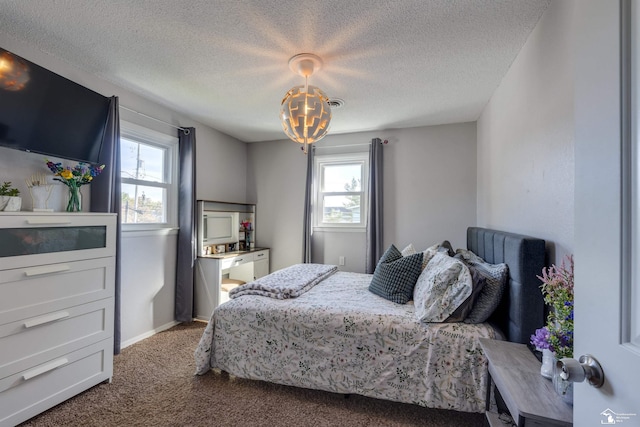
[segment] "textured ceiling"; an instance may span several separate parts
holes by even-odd
[[[309,82],[323,89],[329,97],[344,99],[345,107],[334,111],[330,133],[340,133],[472,121],[476,120],[547,6],[547,0],[196,0],[0,0],[0,30],[81,69],[160,103],[246,142],[285,139],[278,117],[280,101],[290,87],[303,83],[303,79],[290,71],[287,60],[295,54],[309,51],[324,59],[324,67]]]

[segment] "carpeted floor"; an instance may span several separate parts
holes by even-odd
[[[483,415],[423,408],[418,406],[377,400],[355,395],[346,398],[342,395],[240,379],[215,371],[202,376],[194,376],[195,367],[193,353],[205,326],[201,321],[177,326],[124,349],[121,354],[115,357],[113,383],[99,385],[26,422],[22,426],[233,426],[422,426],[483,426]]]

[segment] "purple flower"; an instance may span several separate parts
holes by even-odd
[[[538,350],[546,349],[550,349],[551,351],[551,346],[549,341],[550,339],[550,334],[549,330],[545,327],[536,330],[534,335],[531,336],[531,344],[535,346]]]
[[[560,345],[563,347],[567,347],[570,343],[570,337],[566,334],[560,333],[558,337],[560,342]]]

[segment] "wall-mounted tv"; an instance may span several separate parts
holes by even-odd
[[[6,147],[68,159],[99,164],[109,104],[108,98],[5,50],[0,48],[0,146]]]

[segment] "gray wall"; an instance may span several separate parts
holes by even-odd
[[[393,243],[401,249],[411,242],[418,250],[448,238],[456,248],[466,245],[465,229],[476,222],[476,123],[457,124],[326,136],[317,146],[337,146],[368,143],[374,136],[390,142],[384,148],[384,247]],[[248,199],[257,203],[258,214],[257,243],[272,248],[271,270],[301,262],[303,204],[306,167],[306,159],[296,143],[286,140],[249,144],[248,163]],[[365,233],[325,233],[314,235],[314,262],[337,264],[339,256],[346,256],[346,265],[342,268],[347,271],[364,272]]]
[[[574,239],[574,158],[573,77],[574,67],[572,38],[574,33],[572,2],[552,2],[542,17],[481,115],[477,123],[478,143],[478,225],[526,234],[546,239],[548,243],[549,263],[559,263],[565,254],[572,252]]]
[[[194,121],[176,112],[61,61],[0,31],[0,47],[7,49],[33,62],[106,96],[119,95],[121,105],[167,122],[182,126],[193,126],[197,128],[197,197],[204,199],[245,202],[246,190],[246,144],[231,137]],[[127,345],[174,324],[175,267],[176,255],[176,235],[166,232],[123,232],[122,241],[122,343]],[[32,207],[24,180],[34,173],[49,173],[44,164],[44,156],[0,148],[0,180],[10,180],[18,185],[26,199],[24,209]],[[127,111],[121,111],[121,119],[172,135],[176,135],[175,129]],[[89,194],[84,187],[83,192],[88,198]],[[86,199],[83,206],[88,206]]]
[[[325,145],[363,144],[375,137],[390,141],[384,149],[385,247],[393,242],[400,248],[411,242],[419,249],[448,238],[456,248],[465,245],[465,228],[470,225],[480,225],[542,237],[550,241],[550,262],[556,262],[573,248],[574,175],[573,132],[573,60],[569,36],[574,33],[571,13],[572,3],[553,1],[476,123],[469,123],[329,136],[319,143]],[[301,262],[302,220],[306,159],[296,144],[288,140],[245,144],[156,103],[76,68],[0,32],[0,45],[38,64],[107,96],[118,95],[122,105],[171,123],[197,127],[197,198],[257,204],[257,245],[271,247],[271,270]],[[123,238],[123,343],[131,342],[173,323],[175,259],[175,235],[125,234]],[[325,233],[316,240],[316,262],[336,263],[339,255],[346,256],[345,271],[364,271],[364,235]],[[40,167],[42,156],[0,149],[0,176],[20,183],[32,173],[47,171]],[[163,132],[175,135],[175,129],[123,111],[122,119]]]

